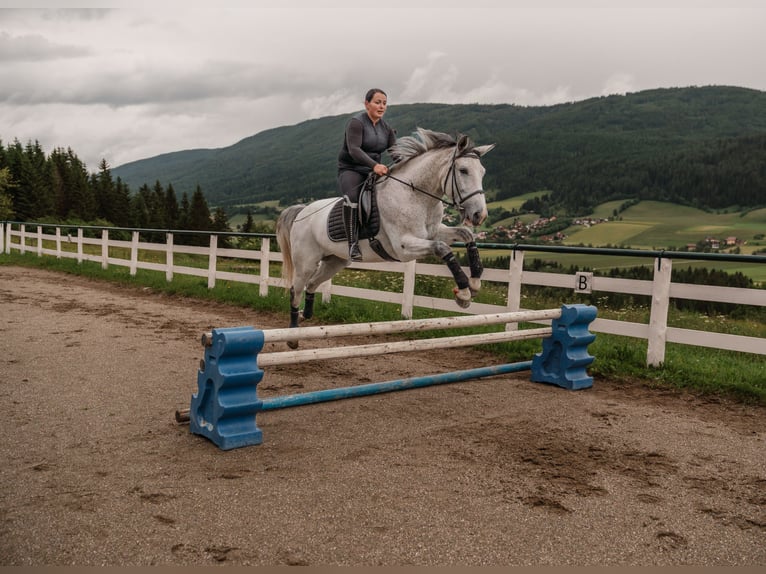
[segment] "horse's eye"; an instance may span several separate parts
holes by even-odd
[[[468,169],[464,168],[460,168],[459,171],[461,174],[462,175],[468,175],[469,172]]]

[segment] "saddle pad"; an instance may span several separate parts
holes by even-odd
[[[343,205],[344,201],[341,197],[332,207],[327,220],[328,237],[334,242],[347,241],[347,235],[343,217]],[[360,208],[360,222],[366,222],[366,225],[360,225],[358,239],[367,239],[374,238],[379,231],[380,225],[379,212],[377,206],[376,193],[372,192],[370,198],[370,213],[361,213],[361,207]],[[363,201],[359,201],[359,205],[362,206],[369,202]]]

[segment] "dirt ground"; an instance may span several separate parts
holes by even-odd
[[[188,408],[203,351],[199,336],[212,328],[236,326],[283,327],[288,318],[179,298],[33,269],[0,266],[0,402],[6,422],[0,447],[0,565],[762,565],[766,565],[766,456],[763,408],[748,407],[596,379],[592,389],[573,392],[529,381],[529,372],[474,381],[262,413],[258,417],[264,444],[225,452],[174,420],[175,409]],[[465,349],[321,362],[268,369],[258,391],[265,397],[502,363],[501,359]]]

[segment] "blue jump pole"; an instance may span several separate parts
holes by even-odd
[[[452,383],[510,373],[531,369],[532,361],[521,362],[450,372],[441,374],[418,377],[332,389],[323,390],[263,399],[259,410],[266,411],[357,397],[366,396],[442,384]]]

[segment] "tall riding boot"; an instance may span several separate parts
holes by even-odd
[[[358,243],[358,204],[344,203],[343,210],[344,222],[346,227],[349,247],[349,259],[353,262],[359,262],[363,260],[361,252]]]

